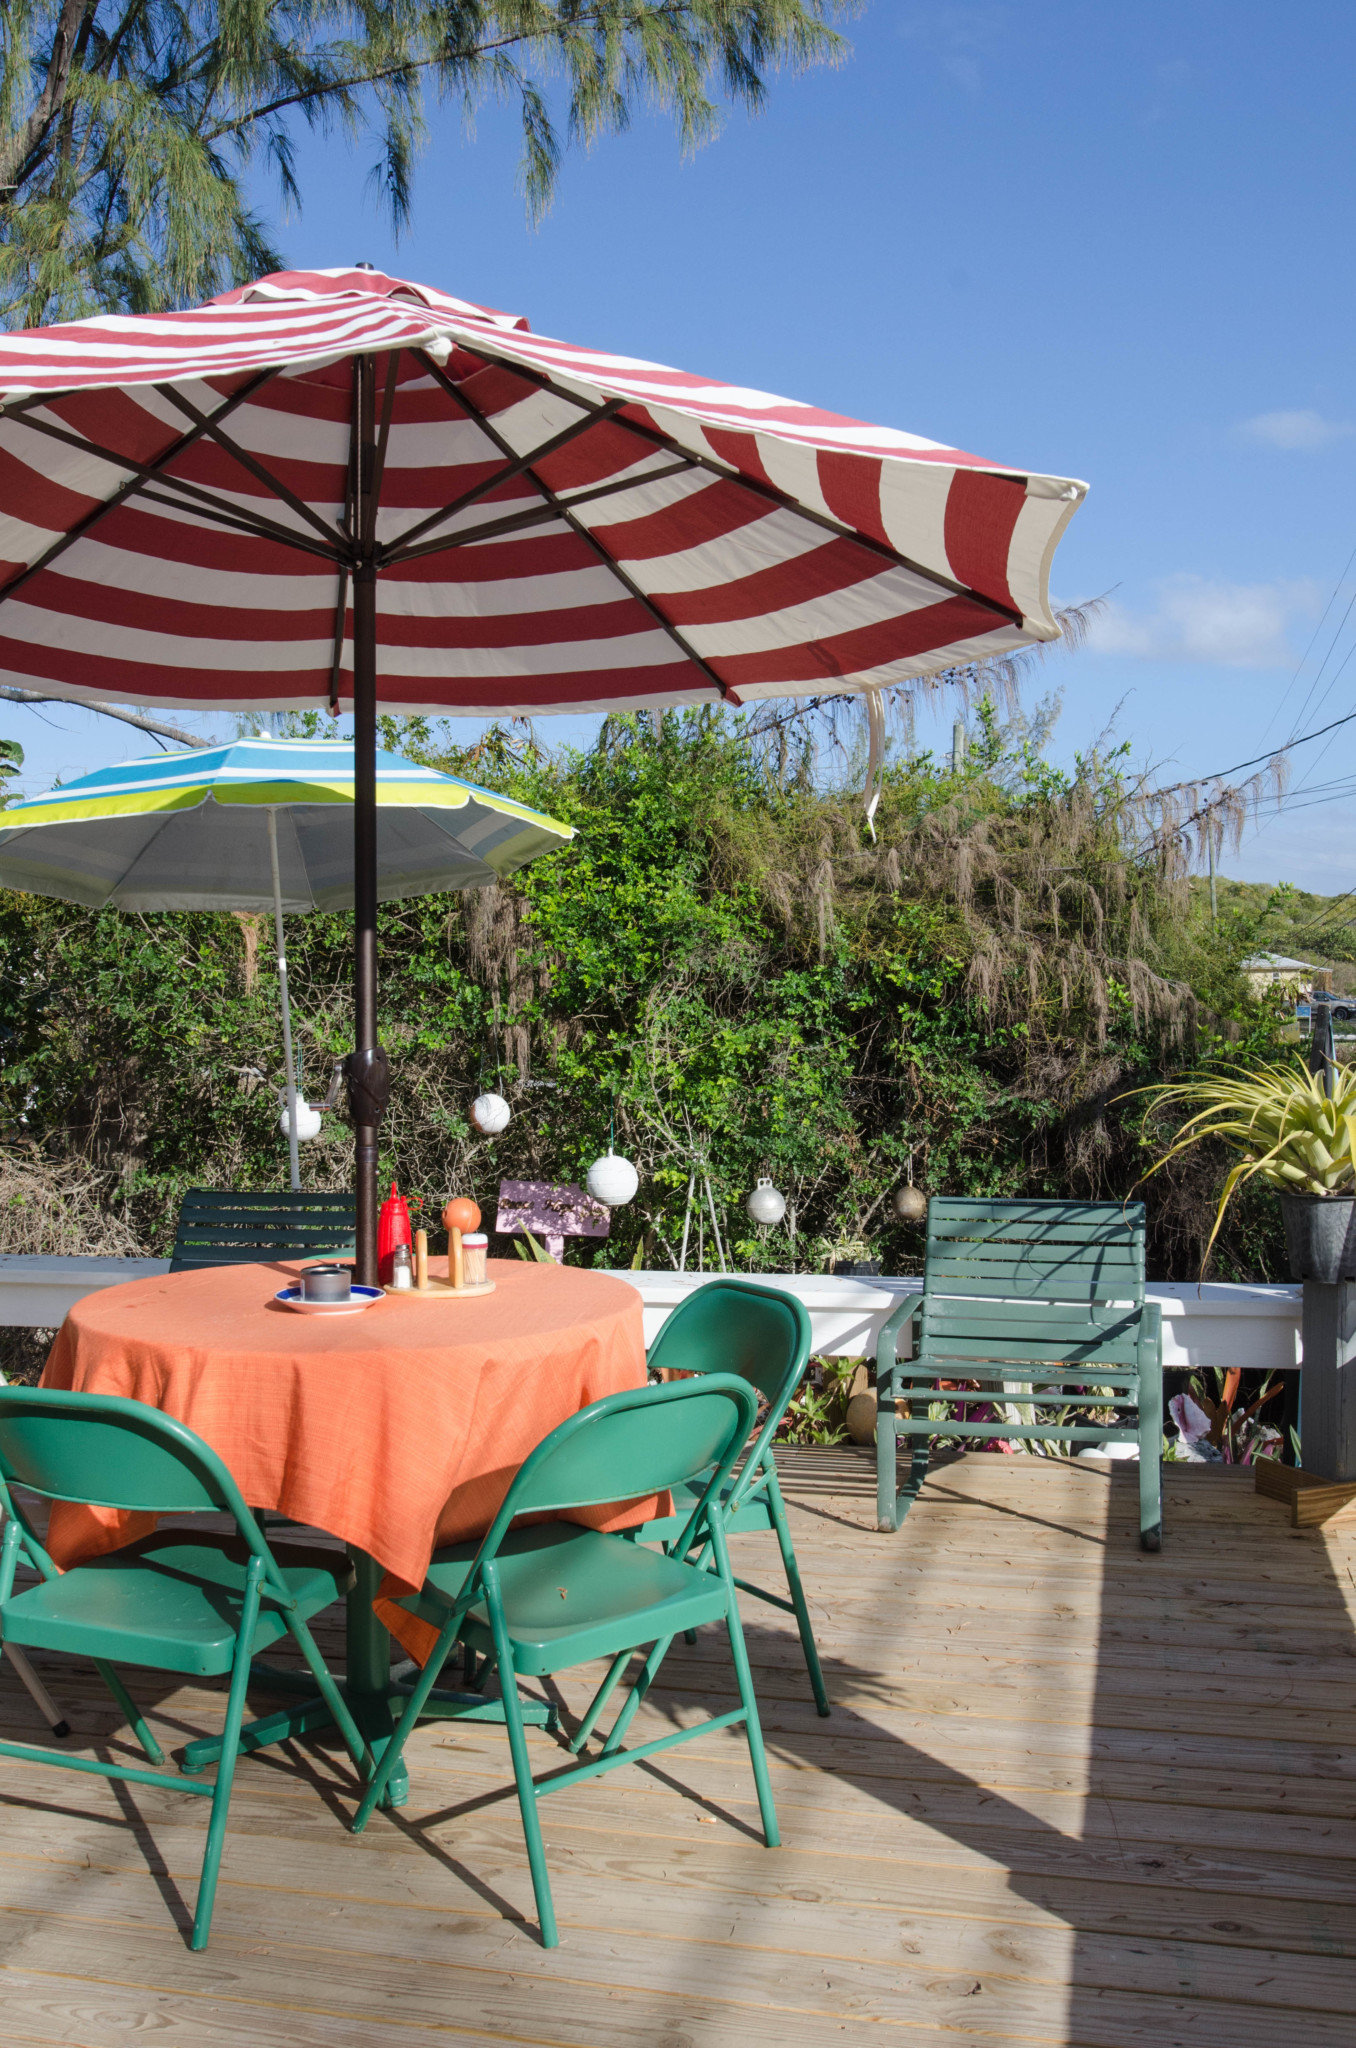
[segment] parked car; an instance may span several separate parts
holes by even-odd
[[[1356,996],[1333,996],[1331,1003],[1331,1012],[1333,1023],[1338,1024],[1356,1022]],[[1308,1024],[1311,1016],[1311,1003],[1307,1000],[1301,1000],[1296,1005],[1295,1013],[1297,1021]]]

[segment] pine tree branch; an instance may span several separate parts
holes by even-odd
[[[275,114],[302,105],[309,106],[341,92],[386,82],[402,74],[438,67],[450,69],[491,59],[515,47],[543,42],[544,30],[525,30],[451,51],[440,50],[377,68],[358,69],[323,86],[299,89],[204,132],[204,140],[214,141],[239,132]],[[641,10],[647,19],[679,18],[691,12],[690,0],[662,0]],[[571,33],[604,26],[610,8],[598,7],[573,18],[569,25]]]
[[[151,718],[143,714],[103,704],[48,696],[42,693],[15,686],[0,685],[0,700],[21,704],[59,704],[87,709],[131,725],[157,737],[168,738],[190,748],[199,749],[212,744],[200,736],[171,724]]]
[[[18,172],[64,110],[77,38],[85,17],[97,4],[97,0],[64,0],[54,36],[44,84],[22,133],[0,143],[0,187],[16,183]]]

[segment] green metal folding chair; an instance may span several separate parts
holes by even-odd
[[[354,1832],[364,1829],[450,1651],[459,1639],[498,1667],[512,1760],[543,1945],[557,1946],[558,1937],[537,1802],[551,1792],[671,1748],[709,1731],[743,1722],[767,1846],[780,1840],[728,1549],[721,1491],[756,1419],[756,1395],[744,1379],[715,1374],[607,1396],[562,1423],[523,1463],[485,1539],[437,1552],[422,1590],[401,1603],[439,1630],[438,1639],[354,1817]],[[532,1776],[518,1697],[518,1677],[540,1677],[606,1656],[627,1658],[648,1645],[650,1650],[597,1757],[544,1778]],[[625,1749],[621,1743],[676,1634],[716,1619],[727,1626],[740,1704],[703,1722]],[[517,1516],[551,1514],[680,1487],[701,1473],[708,1475],[672,1555],[557,1518],[514,1529]],[[709,1569],[685,1561],[686,1554],[709,1540],[713,1554]]]
[[[799,1300],[784,1291],[724,1277],[701,1286],[670,1314],[650,1349],[647,1360],[652,1374],[664,1369],[695,1374],[732,1371],[750,1383],[768,1405],[756,1438],[722,1496],[727,1534],[773,1531],[778,1539],[789,1599],[738,1577],[737,1588],[795,1617],[818,1713],[827,1717],[830,1707],[772,1449],[774,1436],[806,1371],[812,1342],[809,1316]],[[673,1491],[673,1514],[652,1520],[627,1533],[640,1542],[662,1541],[671,1547],[687,1525],[702,1488],[695,1481]],[[581,1747],[593,1730],[620,1672],[606,1680],[575,1736],[572,1747]]]
[[[159,1668],[193,1676],[230,1675],[223,1745],[215,1784],[0,1741],[0,1755],[211,1797],[212,1805],[191,1939],[195,1951],[207,1945],[252,1655],[288,1633],[295,1639],[358,1766],[371,1766],[371,1757],[307,1627],[308,1619],[343,1596],[351,1573],[347,1563],[308,1550],[272,1551],[221,1459],[195,1432],[150,1406],[124,1398],[5,1386],[0,1389],[0,1503],[7,1514],[0,1550],[0,1656],[18,1646],[90,1656],[152,1764],[164,1763],[163,1751],[109,1661]],[[177,1529],[157,1533],[63,1572],[55,1566],[11,1490],[16,1484],[51,1500],[178,1515],[227,1512],[235,1520],[236,1536]],[[41,1575],[39,1584],[13,1591],[21,1553]]]
[[[252,1193],[191,1189],[183,1197],[170,1264],[170,1272],[285,1259],[355,1254],[356,1213],[352,1194],[277,1192]]]

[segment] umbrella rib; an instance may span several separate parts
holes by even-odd
[[[686,455],[693,465],[724,481],[736,483],[773,505],[790,511],[833,534],[852,541],[894,567],[901,567],[949,594],[964,596],[1006,622],[1021,622],[1022,614],[907,556],[892,547],[802,503],[790,495],[713,458],[687,451],[671,436],[631,418],[623,418],[621,425],[659,448]],[[596,418],[601,409],[560,384],[544,372],[480,345],[477,337],[474,354],[516,374]],[[985,471],[979,473],[1019,477],[1019,472]],[[627,404],[644,402],[632,398]]]
[[[340,565],[330,680],[329,706],[332,713],[338,716],[340,684],[342,679],[342,659],[347,619],[350,569],[346,563]]]
[[[533,470],[529,469],[527,473],[538,490],[605,566],[715,689],[722,700],[739,701],[709,663],[691,646],[680,632],[583,524]],[[462,393],[459,400],[479,421],[487,435],[507,454],[513,453],[484,414]]]
[[[388,356],[386,381],[383,396],[382,413],[373,461],[373,473],[367,497],[367,505],[361,542],[363,555],[374,553],[375,532],[392,418],[399,351],[392,350]]]
[[[441,536],[409,548],[402,547],[382,556],[381,566],[385,568],[487,539],[514,533],[561,517],[555,506],[547,505],[522,513],[506,515],[500,519],[450,535]],[[630,475],[559,500],[560,506],[566,509],[667,479],[690,471],[695,465],[684,457],[664,468],[638,476]]]
[[[138,490],[144,487],[145,477],[133,476],[107,500],[98,505],[64,533],[32,563],[25,566],[0,592],[0,603],[13,594],[28,581],[43,570]],[[222,411],[229,412],[246,400],[279,372],[275,366],[260,373],[230,397]],[[160,465],[173,459],[200,438],[201,430],[196,428],[178,439],[151,468],[155,474]],[[44,394],[40,400],[35,398],[31,404],[49,403],[54,394]],[[21,412],[19,407],[6,408],[9,417]],[[25,424],[34,424],[25,418]]]
[[[381,552],[382,561],[395,558],[398,550],[402,551],[439,523],[450,518],[528,470],[589,429],[597,421],[592,417],[574,422],[533,451],[515,458],[492,476],[473,486],[439,510],[428,515],[387,545]],[[616,398],[595,418],[600,419],[611,418],[626,402]]]
[[[251,515],[171,496],[161,496],[157,490],[141,483],[140,488],[147,502],[178,512],[190,512],[195,516],[254,538],[276,540],[334,565],[336,554],[319,542],[269,522],[261,522]],[[0,598],[9,593],[0,591]]]
[[[155,464],[147,464],[32,417],[24,419],[25,426],[81,453],[133,472],[132,485],[154,482],[162,488],[181,493],[184,501],[176,509],[195,511],[206,508],[265,537],[277,539],[317,552],[316,544],[278,523],[219,499],[216,495],[183,479],[165,475],[162,466],[178,449],[158,459]],[[329,559],[337,559],[337,550],[330,549]]]
[[[223,432],[214,419],[205,415],[169,383],[154,387],[160,394],[180,409],[228,454],[331,544],[336,546],[342,537],[303,499],[295,493],[230,436]]]

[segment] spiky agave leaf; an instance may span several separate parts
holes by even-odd
[[[1312,1074],[1298,1056],[1288,1061],[1202,1074],[1134,1093],[1148,1098],[1142,1128],[1166,1108],[1192,1108],[1173,1142],[1142,1178],[1147,1180],[1188,1148],[1214,1138],[1243,1154],[1226,1178],[1206,1250],[1207,1259],[1235,1191],[1256,1176],[1285,1193],[1325,1196],[1350,1190],[1356,1182],[1356,1065],[1335,1066],[1331,1096],[1322,1075]]]

